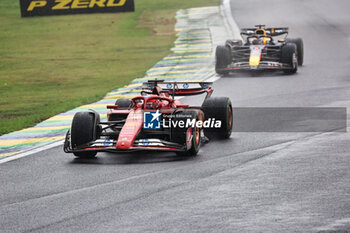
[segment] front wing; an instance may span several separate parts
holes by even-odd
[[[249,62],[241,62],[233,63],[229,65],[225,68],[217,68],[217,70],[222,71],[245,71],[264,70],[277,70],[292,69],[293,67],[289,64],[282,63],[278,62],[270,62],[261,61],[259,65],[257,66],[253,66],[249,65]]]
[[[71,142],[70,131],[67,131],[66,138],[64,144],[64,152],[69,153],[84,152],[88,151],[103,152],[121,152],[144,151],[166,151],[183,152],[187,150],[186,146],[176,143],[162,140],[158,139],[139,139],[135,140],[133,144],[130,148],[126,149],[118,149],[116,146],[118,140],[106,139],[98,139],[85,144],[75,148],[73,148]]]

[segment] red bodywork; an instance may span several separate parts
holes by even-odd
[[[159,145],[155,146],[150,143],[149,145],[140,143],[142,145],[135,145],[135,140],[143,129],[143,115],[144,111],[158,111],[163,114],[171,114],[176,111],[190,108],[190,106],[181,102],[181,101],[174,98],[174,96],[194,95],[206,93],[206,98],[210,96],[213,91],[211,87],[202,88],[204,87],[188,89],[163,89],[155,83],[151,90],[148,88],[142,88],[141,95],[131,99],[132,103],[131,107],[127,109],[119,109],[119,105],[108,105],[107,108],[110,109],[107,115],[108,122],[101,122],[102,125],[112,125],[115,121],[113,119],[117,116],[125,115],[126,117],[124,125],[122,126],[117,139],[115,140],[102,142],[97,140],[84,148],[72,149],[69,145],[65,150],[66,152],[91,151],[114,151],[137,150],[159,150],[182,151],[185,149],[177,146],[172,146],[172,142],[167,142],[163,145]],[[199,117],[204,120],[204,115],[199,107],[190,109],[197,112]]]

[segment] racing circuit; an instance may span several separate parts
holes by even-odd
[[[194,232],[350,232],[350,159],[349,134],[339,132],[317,133],[243,133],[233,132],[231,138],[225,141],[210,142],[202,147],[198,156],[190,159],[179,157],[171,153],[138,153],[120,154],[100,153],[95,160],[76,159],[72,156],[64,153],[61,144],[15,160],[0,164],[0,232]],[[215,8],[196,9],[195,15],[199,18],[201,14],[210,14],[208,30],[202,30],[199,34],[217,45],[237,36],[236,23],[241,28],[261,23],[273,26],[289,26],[291,37],[302,37],[305,45],[305,64],[292,76],[279,73],[271,73],[255,75],[243,74],[230,74],[215,81],[213,96],[228,96],[235,107],[349,107],[350,84],[349,77],[350,17],[348,13],[350,2],[345,0],[328,1],[324,0],[294,1],[285,0],[275,1],[232,0],[224,2],[222,12]],[[215,80],[212,55],[211,61],[200,62],[199,72],[203,79]],[[189,98],[182,101],[195,105],[199,99]],[[225,17],[234,17],[235,22],[227,18],[222,23],[220,13]],[[126,88],[132,91],[137,82]],[[266,120],[272,125],[274,118]],[[213,69],[208,71],[209,64]],[[200,56],[208,56],[208,52]]]

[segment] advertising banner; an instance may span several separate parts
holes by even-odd
[[[127,12],[134,11],[134,0],[20,0],[21,12],[21,17],[36,16],[59,15],[71,14],[92,13],[102,13],[123,12]]]

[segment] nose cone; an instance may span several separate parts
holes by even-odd
[[[136,110],[130,112],[124,126],[123,127],[120,133],[118,138],[116,147],[119,149],[128,149],[132,146],[135,139],[142,127],[143,123],[143,114],[141,110]]]
[[[251,54],[249,61],[249,65],[252,66],[258,66],[260,62],[260,55],[258,56],[256,55],[252,56]]]
[[[260,63],[261,57],[261,49],[263,49],[258,46],[253,46],[252,48],[251,46],[251,51],[249,61],[249,65],[253,67],[257,67]]]

